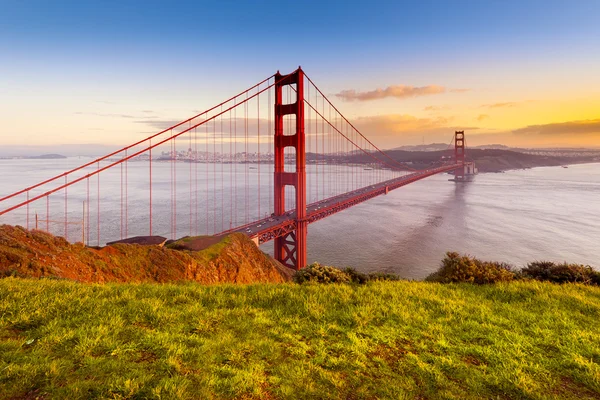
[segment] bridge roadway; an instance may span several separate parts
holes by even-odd
[[[306,219],[309,224],[346,209],[380,195],[386,194],[390,191],[436,174],[452,171],[462,166],[462,164],[448,164],[439,167],[419,171],[396,178],[372,185],[316,202],[307,205],[307,214]],[[296,230],[296,209],[287,211],[283,216],[272,216],[223,232],[219,235],[235,232],[245,233],[252,239],[257,241],[259,245]]]

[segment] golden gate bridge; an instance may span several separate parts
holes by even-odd
[[[464,131],[456,131],[448,148],[453,154],[419,171],[392,158],[378,147],[352,124],[299,67],[288,75],[275,74],[215,106],[137,142],[13,193],[0,195],[0,222],[20,224],[27,228],[41,229],[69,240],[81,240],[84,244],[100,246],[107,241],[142,235],[152,236],[159,234],[175,239],[182,236],[221,235],[232,232],[244,232],[259,245],[273,240],[275,258],[287,266],[298,269],[306,265],[307,235],[308,225],[370,199],[436,174],[451,172],[457,182],[465,181],[474,171],[474,164],[466,160]]]

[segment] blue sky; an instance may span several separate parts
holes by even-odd
[[[516,1],[306,2],[260,1],[253,2],[79,1],[2,1],[0,19],[0,115],[6,122],[0,132],[0,143],[19,144],[20,133],[35,131],[40,141],[77,142],[81,140],[70,127],[82,120],[69,120],[69,115],[98,107],[95,102],[120,103],[110,111],[126,113],[149,108],[171,118],[186,117],[194,110],[209,106],[279,70],[286,73],[300,65],[324,91],[333,94],[346,90],[367,91],[397,85],[420,86],[435,85],[470,91],[461,95],[441,95],[424,98],[393,98],[364,102],[339,102],[343,112],[353,119],[399,115],[425,121],[437,119],[440,131],[451,126],[471,126],[479,119],[478,134],[509,133],[529,126],[599,120],[600,116],[587,109],[600,103],[600,30],[598,1]],[[392,129],[381,137],[385,144],[407,144],[423,133],[412,135],[405,129],[422,130],[421,125],[385,127],[365,123],[365,128]],[[524,107],[511,106],[510,115],[489,113],[479,108],[496,103],[524,103]],[[445,114],[431,116],[424,109],[450,107]],[[45,122],[36,124],[27,116],[38,111]],[[118,136],[89,139],[108,143]],[[435,129],[425,131],[432,141],[437,140]],[[44,108],[51,103],[54,113],[45,116]],[[132,126],[122,130],[136,140]],[[563,114],[543,111],[561,109]],[[541,103],[533,107],[529,101]]]

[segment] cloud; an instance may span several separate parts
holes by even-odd
[[[481,106],[482,108],[486,107],[487,108],[505,108],[514,107],[519,103],[515,102],[500,102],[502,103],[485,104]]]
[[[513,133],[520,135],[542,135],[546,136],[561,135],[577,135],[600,134],[600,119],[595,119],[591,120],[570,121],[559,123],[555,123],[536,125],[530,125],[519,129],[513,130]]]
[[[182,122],[183,118],[179,120],[139,120],[134,122],[144,124],[151,126],[150,127],[160,130],[163,130]],[[200,120],[199,119],[196,123],[200,122]]]
[[[435,112],[436,111],[448,110],[450,108],[447,106],[428,106],[423,109],[425,111],[431,111]]]
[[[445,87],[436,85],[431,85],[419,87],[404,85],[393,85],[383,89],[378,88],[374,90],[365,92],[358,92],[352,89],[348,90],[344,90],[335,95],[345,101],[366,101],[387,98],[387,97],[402,98],[407,98],[444,93],[448,90]]]
[[[387,114],[383,115],[365,116],[351,119],[352,124],[367,137],[373,140],[378,145],[386,147],[412,143],[421,143],[424,137],[429,142],[448,142],[455,130],[466,130],[470,132],[481,129],[475,126],[466,126],[457,124],[453,117],[434,115],[430,117],[420,117],[404,114]],[[226,142],[236,137],[235,128],[237,124],[237,139],[238,143],[245,140],[245,129],[244,118],[232,118],[232,131],[229,130],[229,119],[225,120],[221,129],[221,121],[209,121],[197,128],[197,134],[192,130],[192,140],[197,139],[204,143],[207,139],[210,140],[223,138]],[[258,121],[254,118],[247,122],[247,135],[249,142],[256,143],[258,126],[260,121],[261,142],[266,141],[269,134],[268,125],[269,121],[262,118]],[[182,121],[181,120],[171,119],[150,120],[142,119],[134,121],[141,126],[150,127],[151,131],[145,133],[157,133]],[[316,120],[312,118],[306,120],[306,136],[312,137],[323,129],[320,118]],[[190,124],[186,123],[172,131],[176,134],[188,128]],[[180,137],[184,144],[190,138],[186,133]],[[191,126],[203,121],[201,117],[191,122]],[[325,132],[329,132],[329,128],[324,124]],[[170,136],[170,131],[165,134]],[[314,126],[318,126],[317,131]]]
[[[455,93],[462,93],[471,91],[471,89],[461,88],[457,88],[455,89],[451,89],[450,92]]]
[[[222,138],[228,138],[232,136],[242,140],[247,136],[250,139],[257,138],[259,129],[260,129],[260,137],[266,140],[269,129],[269,123],[271,123],[271,129],[273,129],[273,122],[263,118],[251,118],[247,121],[243,118],[240,117],[236,118],[231,118],[231,126],[229,117],[222,120],[219,118],[202,123],[204,118],[197,118],[178,126],[172,130],[174,135],[187,130],[191,127],[201,123],[197,128],[191,130],[191,135],[195,135],[199,138]],[[157,133],[164,130],[181,123],[184,119],[170,119],[154,120],[142,119],[133,122],[145,125],[152,128],[154,130],[145,133]],[[314,127],[314,121],[311,125],[311,120],[306,119],[306,123]],[[183,137],[188,137],[187,134]]]
[[[141,111],[147,115],[137,116],[128,114],[108,113],[86,112],[76,112],[73,114],[80,115],[90,115],[104,117],[114,118],[135,119],[154,119],[158,117],[152,115],[148,115],[155,112],[148,110]]]
[[[80,115],[92,115],[104,117],[119,118],[124,118],[129,119],[136,118],[135,116],[126,114],[117,114],[105,113],[85,112],[75,112],[75,114]]]
[[[429,134],[437,134],[444,135],[453,133],[456,130],[475,130],[479,128],[475,127],[456,126],[453,122],[451,118],[442,117],[430,118],[419,118],[411,115],[395,114],[387,115],[360,117],[353,121],[356,127],[367,136],[392,137]]]
[[[477,118],[478,121],[482,121],[486,119],[489,119],[490,117],[489,115],[485,114],[480,114]]]
[[[389,114],[391,115],[368,116],[356,118],[357,125],[368,126],[380,131],[382,130],[394,132],[418,131],[435,128],[449,124],[449,119],[444,117],[430,118],[419,118],[414,116],[402,114]]]
[[[456,130],[463,130],[471,132],[479,130],[480,128],[473,126],[458,125],[452,117],[444,117],[440,116],[431,118],[421,118],[410,115],[402,114],[390,114],[384,115],[359,117],[351,121],[365,136],[371,139],[379,146],[391,148],[399,145],[420,143],[424,140],[428,143],[448,142]]]

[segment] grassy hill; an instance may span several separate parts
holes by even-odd
[[[491,285],[443,284],[424,282],[371,282],[365,285],[332,284],[328,285],[267,284],[203,286],[195,283],[175,284],[85,284],[59,280],[0,279],[0,399],[168,398],[347,399],[377,398],[404,399],[600,399],[600,288],[574,284],[561,285],[531,281]]]

